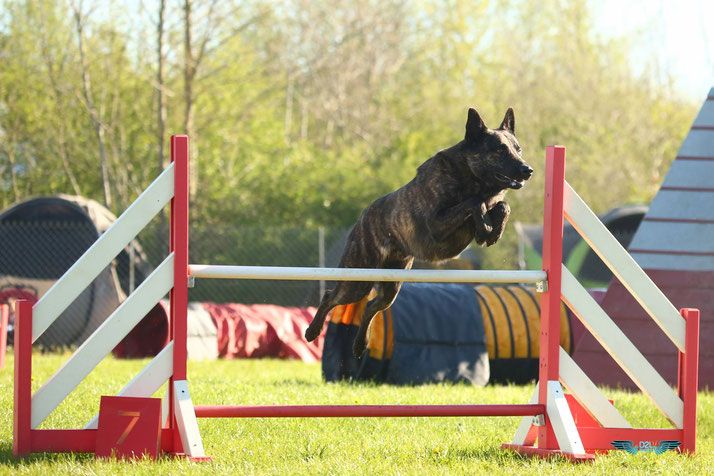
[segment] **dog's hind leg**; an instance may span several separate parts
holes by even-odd
[[[380,282],[375,285],[377,292],[377,296],[368,302],[363,313],[358,331],[353,344],[353,353],[355,357],[359,358],[363,353],[366,347],[366,336],[369,325],[374,316],[379,312],[389,308],[396,298],[402,283],[400,282]]]
[[[366,347],[366,337],[368,328],[371,321],[377,313],[390,307],[396,298],[403,282],[379,282],[374,284],[377,292],[377,296],[368,302],[363,313],[357,335],[353,344],[353,353],[355,357],[359,358],[363,353]],[[386,268],[399,269],[410,269],[413,262],[413,257],[407,260],[402,262],[395,266],[393,262],[391,266],[385,266]]]
[[[328,313],[336,306],[357,302],[361,300],[368,295],[373,286],[373,282],[355,282],[341,281],[332,289],[327,291],[324,295],[316,312],[315,316],[305,332],[305,339],[309,342],[315,340],[321,332]]]

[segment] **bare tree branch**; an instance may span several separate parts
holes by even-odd
[[[158,10],[158,18],[156,26],[157,44],[156,48],[157,62],[156,84],[157,96],[157,128],[156,132],[157,150],[157,165],[159,171],[164,169],[165,165],[165,153],[164,149],[165,139],[165,128],[167,116],[167,110],[164,98],[165,86],[165,58],[163,50],[164,48],[164,34],[165,10],[166,4],[165,0],[160,0]]]
[[[104,204],[107,208],[111,208],[112,204],[112,197],[109,176],[109,168],[105,148],[105,129],[100,116],[96,108],[92,97],[91,82],[86,54],[84,30],[84,23],[85,17],[81,10],[82,8],[82,3],[80,0],[79,4],[73,3],[72,8],[74,15],[80,59],[83,94],[83,100],[96,134],[98,145],[104,196]]]
[[[62,109],[63,105],[62,100],[63,95],[59,82],[59,77],[62,77],[64,73],[63,68],[67,54],[66,50],[58,60],[59,68],[57,72],[51,56],[49,42],[47,36],[49,30],[46,26],[46,16],[41,8],[41,17],[42,21],[45,25],[40,29],[40,37],[41,53],[47,69],[48,76],[52,90],[52,94],[56,112],[59,113]],[[70,164],[68,147],[66,137],[66,121],[60,120],[58,126],[59,155],[62,162],[63,169],[69,181],[75,195],[82,195],[81,189]]]

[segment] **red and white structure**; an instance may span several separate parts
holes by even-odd
[[[629,246],[629,252],[635,261],[671,302],[678,307],[696,307],[702,311],[701,332],[702,342],[711,342],[714,338],[714,183],[711,179],[714,175],[714,87],[705,100],[660,187]],[[601,305],[670,385],[676,384],[679,373],[676,356],[683,347],[675,342],[650,317],[619,279],[614,279],[611,283]],[[586,334],[575,346],[574,360],[597,384],[615,387],[636,388],[636,384],[617,364],[594,338]],[[700,354],[701,377],[699,381],[700,388],[714,386],[714,348],[704,345]]]
[[[561,454],[573,460],[592,460],[594,451],[612,449],[612,440],[652,441],[679,440],[683,451],[695,452],[699,312],[692,309],[676,310],[565,181],[565,148],[556,146],[547,148],[543,271],[329,269],[196,265],[188,264],[188,137],[173,136],[171,142],[172,163],[156,180],[34,306],[21,300],[16,307],[14,417],[13,451],[16,456],[36,452],[93,452],[104,455],[113,449],[119,454],[163,452],[199,460],[206,459],[196,419],[204,417],[359,417],[434,416],[524,416],[512,442],[503,447],[527,454],[546,456]],[[275,279],[479,282],[517,282],[538,283],[542,290],[540,380],[529,403],[518,405],[390,405],[229,406],[194,405],[190,396],[186,368],[187,289],[191,280],[204,277],[243,279]],[[40,389],[32,394],[32,343],[141,229],[170,201],[171,207],[170,254]],[[677,392],[671,388],[562,264],[563,216],[567,217],[623,282],[679,350]],[[110,351],[166,293],[170,293],[171,342],[132,380],[114,397],[102,397],[101,413],[81,429],[43,429],[38,427]],[[565,300],[578,317],[674,426],[670,429],[634,429],[559,345],[561,299]],[[169,382],[160,413],[149,397]],[[130,443],[133,429],[141,427],[148,440]]]

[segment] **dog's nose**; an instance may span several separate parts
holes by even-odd
[[[533,169],[533,168],[528,165],[522,165],[521,168],[521,172],[522,176],[529,178],[532,176],[534,170]]]

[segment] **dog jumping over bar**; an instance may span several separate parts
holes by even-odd
[[[503,200],[508,189],[520,189],[534,171],[521,157],[521,149],[515,137],[515,120],[512,108],[508,109],[499,129],[488,129],[475,109],[469,107],[464,140],[451,147],[441,151],[418,167],[416,177],[399,189],[376,200],[363,211],[349,234],[339,267],[346,268],[367,268],[410,269],[415,258],[426,262],[438,262],[457,256],[474,240],[480,245],[492,246],[500,239],[510,213],[510,206]],[[359,358],[365,350],[368,326],[375,314],[391,306],[401,287],[402,282],[361,282],[339,281],[334,288],[324,294],[314,318],[304,334],[307,341],[315,340],[322,330],[327,314],[336,306],[361,301],[375,286],[377,295],[366,304],[353,346],[353,354]]]

